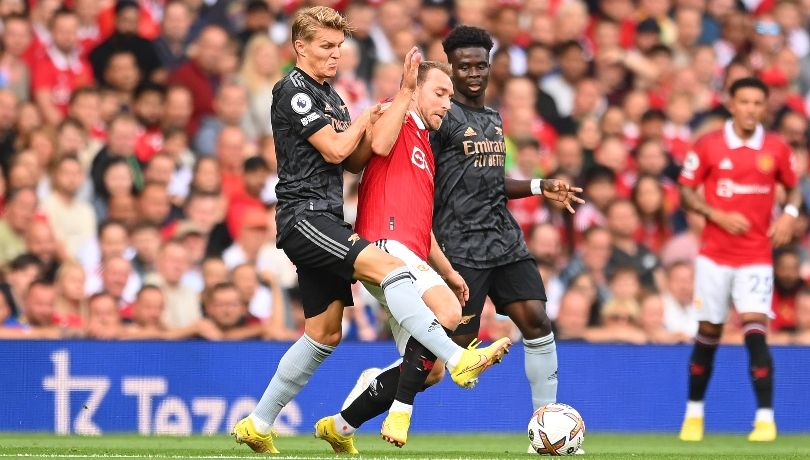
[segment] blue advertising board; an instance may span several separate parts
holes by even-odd
[[[0,343],[0,431],[31,431],[86,434],[129,432],[144,434],[174,434],[225,433],[254,407],[288,345],[283,343],[251,342],[227,343],[188,342],[7,342]],[[580,410],[590,432],[676,432],[680,424],[686,397],[686,371],[690,348],[685,346],[644,346],[559,344],[559,400]],[[474,390],[461,390],[448,379],[417,397],[412,430],[416,432],[523,432],[532,411],[530,393],[524,373],[522,348],[516,345],[503,363],[488,371]],[[393,343],[345,343],[325,362],[302,392],[284,409],[275,426],[282,434],[309,433],[319,417],[337,412],[360,372],[369,366],[383,367],[397,358]],[[744,347],[720,347],[707,397],[706,418],[707,431],[742,432],[749,430],[755,409],[753,392],[748,377],[748,359]],[[773,347],[776,369],[775,410],[779,432],[810,432],[810,348]],[[367,431],[379,430],[379,419],[365,425]]]

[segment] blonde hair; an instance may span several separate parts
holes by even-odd
[[[278,63],[278,46],[266,35],[258,34],[249,40],[245,48],[244,55],[244,59],[239,74],[241,81],[247,88],[252,93],[260,90],[262,86],[266,85],[272,88],[282,77],[281,65],[277,63],[275,71],[272,76],[268,77],[259,74],[256,68],[256,56],[259,50],[265,47],[272,47],[276,55],[276,60]]]
[[[631,321],[635,322],[638,318],[640,311],[639,303],[635,300],[625,299],[611,299],[605,303],[602,309],[601,315],[603,319],[607,318],[613,315],[622,314],[627,314]]]
[[[451,76],[451,68],[449,64],[443,62],[437,61],[422,61],[419,66],[417,76],[417,85],[421,86],[425,81],[429,72],[433,69],[437,69],[449,76]]]
[[[311,41],[319,28],[327,28],[342,31],[345,35],[350,34],[353,30],[346,19],[338,12],[332,8],[324,6],[315,6],[298,10],[293,17],[291,29],[291,40],[294,46],[296,40]]]

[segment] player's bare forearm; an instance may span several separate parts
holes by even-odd
[[[450,262],[442,251],[432,231],[431,234],[431,244],[428,261],[433,268],[442,276],[446,276],[446,274],[454,270]]]
[[[370,130],[367,129],[358,146],[352,154],[343,163],[345,169],[355,174],[360,174],[367,164],[372,154],[370,134]]]
[[[371,149],[374,154],[383,156],[387,156],[390,152],[398,137],[410,104],[414,91],[405,88],[401,88],[394,99],[391,104],[380,117],[372,126],[371,131]]]
[[[507,177],[504,184],[506,193],[508,199],[516,199],[528,197],[533,195],[531,188],[531,180],[516,180]]]
[[[802,205],[802,195],[801,191],[799,187],[794,187],[786,190],[787,198],[786,205],[790,206],[791,205],[797,207],[795,208],[800,208]]]
[[[365,134],[366,129],[371,113],[367,110],[345,131],[339,133],[335,131],[331,125],[325,126],[310,136],[308,140],[321,154],[327,162],[334,164],[340,164],[350,156],[357,148]]]
[[[695,212],[709,218],[713,210],[700,195],[695,188],[683,185],[680,185],[680,191],[681,201],[685,209],[691,211]]]

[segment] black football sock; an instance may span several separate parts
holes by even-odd
[[[425,385],[425,382],[433,367],[437,357],[413,337],[411,337],[406,345],[403,361],[400,365],[401,370],[395,400],[408,405],[413,405],[416,393],[421,392]]]
[[[698,334],[696,340],[690,360],[689,367],[689,401],[703,401],[710,377],[712,371],[714,358],[719,342],[719,338]]]
[[[761,409],[765,408],[769,409],[773,407],[773,375],[774,371],[772,358],[766,340],[766,328],[764,324],[755,322],[749,322],[744,325],[743,329],[745,336],[745,344],[749,354],[750,373],[757,401],[757,407]]]
[[[397,390],[400,374],[400,366],[395,366],[379,374],[369,385],[368,388],[345,409],[340,413],[344,420],[355,428],[359,428],[365,422],[383,413],[390,407],[394,400]]]

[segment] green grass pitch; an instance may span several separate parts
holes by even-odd
[[[41,434],[0,434],[0,458],[73,459],[101,458],[210,459],[260,458],[244,446],[235,444],[232,439],[224,436],[204,437],[142,437],[130,435],[107,435],[99,437],[58,436]],[[781,436],[774,444],[756,444],[747,442],[743,435],[710,435],[701,443],[682,443],[673,435],[588,434],[583,446],[586,452],[585,459],[613,459],[624,458],[647,459],[740,459],[805,459],[810,458],[810,435]],[[412,435],[405,449],[398,449],[373,436],[359,436],[357,443],[362,459],[484,459],[533,458],[538,456],[526,454],[527,440],[523,435],[483,434],[473,435]],[[307,436],[278,438],[277,445],[283,453],[277,459],[335,459],[325,442]]]

